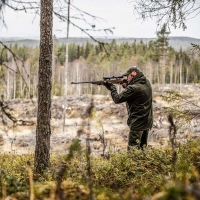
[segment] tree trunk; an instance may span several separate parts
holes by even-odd
[[[52,71],[51,67],[52,63],[52,33],[53,19],[52,15],[53,7],[53,0],[41,0],[41,7],[40,30],[40,54],[39,58],[38,91],[38,104],[37,119],[36,136],[35,159],[34,164],[36,173],[42,174],[44,170],[48,168],[50,163],[50,139],[51,129],[50,125],[51,113],[51,81]]]
[[[175,73],[174,78],[174,83],[177,84],[177,69],[176,65],[177,63],[175,61],[174,71],[175,71],[174,75]]]
[[[161,69],[162,77],[161,75],[162,79],[161,77],[162,81],[162,95],[164,93],[165,81],[165,73],[166,69],[165,71],[166,66],[166,62],[165,49],[163,49],[162,52],[163,55],[161,59]]]
[[[159,74],[160,70],[159,67],[160,69],[160,64],[158,64],[156,72],[157,74],[157,84],[159,92],[160,90],[160,72]]]
[[[165,84],[165,71],[166,65],[165,67],[165,63],[164,61],[162,68],[162,93],[163,95]]]
[[[185,79],[187,85],[188,83],[189,71],[188,66],[186,66],[186,76]]]
[[[7,69],[7,95],[6,96],[8,101],[10,98],[10,71],[11,70]]]
[[[23,98],[23,84],[22,75],[20,75],[20,89],[19,98]],[[19,73],[21,73],[20,70]]]
[[[7,77],[6,84],[7,82],[6,87],[6,98],[7,100],[10,99],[10,69],[9,68],[11,67],[9,62],[6,64],[10,67],[7,68]],[[9,59],[11,56],[9,50],[7,53],[7,58]]]
[[[69,41],[69,27],[70,23],[69,19],[70,15],[70,0],[68,0],[68,15],[67,20],[68,18],[67,23],[67,29],[66,44],[66,55],[65,62],[65,66],[64,75],[65,73],[64,80],[64,84],[65,82],[64,87],[64,94],[65,98],[67,96],[68,84],[68,67],[69,69],[68,64],[68,47],[69,43],[68,45]]]
[[[180,71],[180,84],[179,82],[180,85],[179,89],[181,93],[182,87],[182,58],[180,58],[180,69],[179,67]]]
[[[170,87],[172,90],[173,78],[173,62],[171,60],[170,65]]]
[[[16,86],[15,88],[16,82],[16,75],[15,70],[16,72],[16,66],[13,58],[12,57],[11,66],[12,71],[13,70],[11,74],[12,76],[12,80],[11,78],[12,84],[11,83],[12,87],[11,94],[13,95],[11,95],[13,99],[15,99],[16,91]]]
[[[55,73],[56,65],[56,61],[55,56],[56,58],[55,53],[55,40],[54,38],[53,43],[52,58],[52,95],[55,95]]]
[[[70,20],[69,22],[70,10],[70,0],[68,0],[68,13],[67,28],[66,46],[66,56],[65,63],[64,78],[64,96],[65,102],[67,97],[68,83],[68,46],[69,32],[69,28]],[[64,134],[65,123],[66,107],[66,105],[64,105],[63,121],[63,132]]]
[[[77,60],[76,63],[76,81],[79,82],[80,80],[79,75],[80,77],[79,72],[80,74],[79,70],[80,64],[79,65],[79,60]],[[79,96],[81,93],[81,84],[77,84],[77,92]]]
[[[31,68],[29,58],[28,60],[28,72],[29,74],[27,78],[28,78],[28,98],[32,97],[31,96]]]

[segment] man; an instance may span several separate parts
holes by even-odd
[[[122,85],[125,89],[119,94],[118,93],[116,87],[111,83],[106,82],[105,85],[108,90],[110,90],[111,94],[113,100],[116,104],[126,102],[126,105],[128,113],[128,118],[127,123],[130,128],[129,136],[128,141],[128,151],[132,147],[136,146],[142,149],[145,146],[147,146],[148,132],[151,128],[153,123],[152,102],[152,90],[151,85],[148,79],[144,75],[138,67],[134,66],[129,68],[126,73],[123,74],[123,76],[127,76],[127,83],[123,83]]]

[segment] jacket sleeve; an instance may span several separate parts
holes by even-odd
[[[110,91],[111,91],[111,96],[114,102],[117,104],[125,102],[130,99],[134,96],[135,92],[134,88],[131,86],[127,86],[119,95],[115,86],[113,87],[112,87]]]

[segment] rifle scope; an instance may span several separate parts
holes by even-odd
[[[111,77],[103,77],[104,80],[119,79],[122,79],[124,77],[122,76],[113,76]]]

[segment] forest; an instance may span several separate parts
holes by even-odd
[[[6,27],[6,20],[3,15],[7,8],[17,12],[30,12],[40,15],[40,47],[22,46],[15,44],[9,46],[0,40],[0,93],[1,97],[0,104],[0,199],[5,200],[63,200],[67,199],[96,200],[200,200],[200,172],[199,119],[200,111],[199,103],[200,59],[199,55],[200,45],[191,43],[191,48],[175,50],[169,43],[169,26],[178,27],[185,31],[187,18],[199,11],[199,5],[194,1],[181,0],[147,1],[135,0],[133,10],[143,19],[157,17],[156,24],[161,25],[156,32],[157,38],[146,43],[144,41],[118,44],[114,39],[109,43],[99,41],[89,33],[87,28],[81,28],[73,20],[78,18],[71,15],[70,11],[75,10],[82,14],[81,19],[85,21],[84,15],[90,16],[94,21],[96,17],[79,9],[71,1],[53,0],[30,1],[22,0],[2,0],[0,4],[0,22]],[[101,80],[106,76],[118,76],[124,73],[131,66],[138,66],[151,83],[153,90],[153,108],[154,120],[149,138],[154,140],[142,150],[135,146],[128,151],[124,147],[128,139],[128,131],[124,127],[127,118],[126,105],[112,103],[108,92],[105,87],[89,84],[71,84],[72,82]],[[85,45],[68,44],[69,34],[69,25],[77,28],[92,39],[96,44],[87,42]],[[67,24],[66,44],[59,45],[58,40],[53,34],[53,16]],[[119,84],[118,93],[123,89]],[[112,28],[102,30],[112,32]],[[94,29],[96,25],[88,23]]]
[[[140,150],[135,150],[132,154],[128,154],[123,150],[118,152],[112,151],[113,145],[109,146],[110,150],[106,153],[107,140],[103,135],[99,135],[97,142],[103,145],[103,153],[101,156],[90,151],[90,143],[91,135],[86,140],[86,149],[77,139],[70,142],[66,156],[61,152],[52,151],[50,159],[51,165],[41,176],[34,172],[34,157],[32,153],[23,155],[9,154],[5,153],[0,155],[1,171],[0,195],[4,200],[8,194],[11,199],[97,199],[101,200],[108,199],[193,199],[199,199],[197,183],[199,183],[199,139],[195,140],[190,140],[186,143],[175,144],[175,137],[168,145],[161,148],[149,148],[141,154]],[[121,75],[125,71],[131,66],[137,65],[149,79],[156,90],[162,93],[162,88],[167,86],[172,90],[178,85],[178,92],[181,92],[181,86],[188,85],[198,85],[200,80],[199,61],[199,52],[189,49],[185,51],[180,50],[178,51],[167,45],[167,37],[164,44],[159,42],[160,37],[156,41],[152,41],[147,44],[142,42],[129,44],[127,43],[117,44],[115,40],[106,45],[106,50],[102,48],[99,44],[95,45],[89,43],[81,46],[70,43],[69,48],[68,96],[74,96],[79,100],[81,96],[88,95],[108,95],[107,90],[102,86],[87,84],[70,85],[72,81],[84,81],[101,80],[105,76]],[[9,51],[1,49],[3,62],[1,66],[1,95],[3,103],[19,99],[37,99],[38,68],[39,52],[39,47],[33,48],[15,45],[9,47],[15,54],[17,59],[11,55]],[[57,40],[55,37],[53,41],[52,66],[52,97],[56,96],[61,98],[64,94],[64,70],[66,50],[66,45],[57,45]],[[88,120],[91,121],[95,115],[91,109],[87,108],[82,115],[89,116]],[[186,116],[173,113],[176,120],[184,120]],[[175,101],[179,97],[183,105],[184,93],[182,98],[176,94],[169,99]],[[171,133],[176,133],[172,126]],[[117,89],[122,90],[121,86]],[[163,73],[165,74],[163,82]]]
[[[140,68],[151,82],[153,84],[157,84],[159,88],[163,88],[165,84],[169,85],[176,84],[190,84],[199,83],[200,77],[199,64],[200,60],[197,52],[190,49],[183,51],[181,48],[178,52],[172,47],[168,45],[168,40],[159,42],[164,36],[163,32],[156,41],[151,41],[145,44],[142,40],[138,43],[135,42],[131,44],[125,43],[117,44],[115,40],[105,45],[107,50],[103,50],[101,46],[97,43],[96,45],[87,42],[86,45],[69,44],[69,65],[67,82],[68,86],[67,94],[71,95],[76,94],[106,94],[106,90],[102,87],[93,86],[89,84],[85,85],[71,85],[71,82],[102,80],[104,76],[114,76],[121,75],[128,68],[135,65]],[[1,47],[3,66],[2,64],[0,70],[1,80],[0,93],[7,99],[23,98],[32,97],[37,97],[38,68],[39,52],[39,47],[34,48],[25,46],[19,46],[15,44],[9,47],[16,55],[18,59],[16,65],[14,59],[9,51],[5,50]],[[66,49],[66,44],[58,45],[57,39],[54,38],[52,59],[52,96],[63,96],[64,87],[64,72]]]

